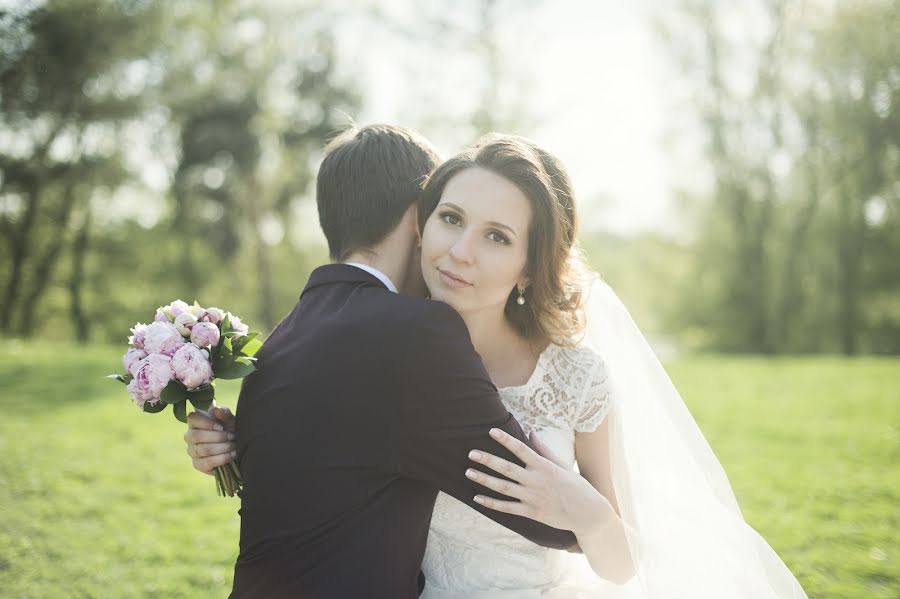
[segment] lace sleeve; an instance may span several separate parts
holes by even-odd
[[[577,432],[593,432],[602,422],[608,413],[611,399],[608,368],[599,354],[591,353],[592,363],[591,373],[581,394],[578,408],[573,429]]]

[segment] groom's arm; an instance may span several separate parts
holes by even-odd
[[[470,506],[491,519],[542,546],[566,549],[577,543],[573,533],[553,528],[529,519],[488,510],[474,502],[474,495],[485,494],[485,489],[469,480],[464,474],[468,468],[477,466],[467,458],[470,450],[482,450],[494,454],[503,453],[504,459],[521,464],[516,457],[496,443],[489,435],[490,429],[496,427],[531,446],[518,423],[503,405],[485,370],[481,359],[472,346],[464,321],[450,306],[433,301],[417,326],[412,328],[409,342],[398,380],[405,381],[400,400],[400,418],[395,418],[399,468],[404,474],[427,482]]]

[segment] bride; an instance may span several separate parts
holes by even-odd
[[[541,456],[498,430],[494,438],[512,451],[524,465],[509,463],[491,454],[491,447],[474,448],[469,458],[483,467],[466,471],[475,482],[511,498],[507,502],[480,496],[474,499],[489,509],[520,515],[576,533],[582,555],[538,547],[442,492],[435,503],[423,565],[426,599],[550,597],[637,598],[806,598],[800,586],[774,551],[743,519],[726,476],[674,387],[621,303],[609,287],[587,273],[576,245],[577,217],[571,183],[560,161],[526,138],[492,134],[437,168],[427,179],[419,206],[422,271],[431,297],[453,306],[466,321],[473,343],[507,407],[541,452]],[[224,431],[216,433],[196,414],[185,437],[196,468],[205,472],[232,459],[233,446]]]

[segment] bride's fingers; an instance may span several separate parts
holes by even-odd
[[[475,502],[489,509],[505,513],[524,517],[534,519],[533,511],[529,506],[522,502],[516,501],[504,501],[498,500],[482,495],[478,495],[473,498]]]
[[[506,448],[527,466],[536,466],[541,457],[528,446],[499,428],[492,428],[490,432],[491,437]]]
[[[517,482],[524,482],[527,476],[527,471],[523,468],[506,460],[482,451],[472,451],[468,454],[470,459],[487,467],[494,471],[507,477]]]
[[[534,446],[538,454],[557,465],[563,468],[567,468],[567,464],[550,449],[543,440],[541,440],[536,432],[532,431],[529,435],[529,439]]]
[[[524,487],[516,483],[494,477],[470,468],[466,472],[466,476],[473,481],[498,493],[505,496],[521,500],[525,500],[531,497],[531,493]]]

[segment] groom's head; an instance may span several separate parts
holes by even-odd
[[[404,214],[419,197],[423,180],[436,166],[440,160],[439,155],[427,139],[412,130],[388,125],[371,125],[358,129],[354,127],[344,132],[328,144],[317,178],[317,201],[320,224],[328,242],[331,259],[341,262],[353,253],[376,245],[396,228]]]

